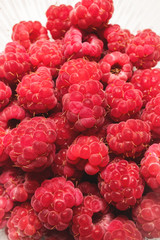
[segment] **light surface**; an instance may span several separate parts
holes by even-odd
[[[53,4],[59,5],[63,3],[66,4],[71,4],[71,1],[65,0],[56,1],[52,0],[0,0],[0,52],[3,51],[6,43],[11,41],[11,34],[13,25],[21,21],[37,20],[41,22],[44,27],[46,23],[46,18],[45,13],[49,6]],[[160,0],[114,0],[114,6],[115,10],[112,18],[109,23],[118,24],[123,28],[127,28],[134,34],[139,30],[144,30],[142,29],[150,28],[158,34],[160,35]],[[8,239],[5,235],[3,231],[0,231],[0,240],[6,240]],[[73,0],[71,5],[74,5],[77,1]]]

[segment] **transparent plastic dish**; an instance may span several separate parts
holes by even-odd
[[[46,23],[46,18],[45,13],[49,6],[54,4],[55,5],[60,5],[62,3],[75,6],[73,5],[78,1],[72,0],[73,1],[65,0],[56,1],[54,0],[0,0],[0,52],[3,51],[6,43],[11,41],[11,34],[13,25],[21,21],[37,20],[41,22],[44,27]],[[129,29],[134,35],[138,30],[142,30],[148,28],[152,29],[155,32],[160,35],[160,0],[114,0],[114,13],[109,23],[118,24],[123,28]],[[5,230],[0,230],[0,240],[6,240],[8,239],[4,231]],[[156,67],[160,66],[159,63]]]

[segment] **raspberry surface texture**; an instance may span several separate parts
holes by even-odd
[[[0,110],[2,110],[9,102],[12,95],[12,91],[10,87],[4,83],[5,82],[0,81]]]

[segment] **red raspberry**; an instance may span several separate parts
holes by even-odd
[[[100,197],[95,195],[89,195],[84,197],[84,199],[83,203],[79,206],[74,208],[74,211],[72,224],[71,229],[73,233],[74,237],[75,240],[99,240],[99,239],[103,240],[104,236],[109,224],[113,218],[112,214],[108,212],[108,208],[106,203],[103,198]]]
[[[6,44],[4,52],[0,54],[0,78],[4,79],[4,81],[12,85],[13,84],[17,83],[24,75],[30,71],[30,61],[29,56],[24,47],[19,44],[20,43],[14,42],[10,42]]]
[[[108,227],[107,231],[104,237],[104,240],[132,240],[143,240],[141,233],[140,233],[136,227],[135,223],[132,221],[128,219],[124,216],[120,216],[112,220]]]
[[[56,76],[57,74],[57,68],[60,68],[60,66],[63,62],[62,47],[62,42],[60,41],[54,41],[54,42],[47,40],[38,40],[30,46],[29,50],[30,60],[34,69],[40,67],[40,66],[44,66],[50,68],[52,76]]]
[[[109,109],[109,114],[111,118],[115,121],[121,121],[136,117],[136,116],[139,112],[143,104],[142,99],[143,93],[139,90],[134,88],[134,86],[132,83],[126,82],[122,80],[114,80],[113,83],[108,84],[105,91],[106,95],[106,98]]]
[[[47,113],[47,112],[55,107],[57,103],[57,100],[54,93],[54,83],[52,80],[50,69],[49,69],[45,67],[39,67],[37,71],[33,73],[26,75],[22,78],[22,81],[18,84],[16,89],[18,96],[18,100],[19,104],[23,106],[26,110],[28,110],[32,113],[38,114],[39,113]]]
[[[121,122],[116,124],[110,124],[107,129],[107,135],[106,139],[108,143],[111,150],[115,153],[119,155],[120,154],[127,157],[135,157],[141,154],[144,149],[146,148],[150,141],[151,137],[149,124],[148,123],[138,119],[129,119],[125,122]]]
[[[26,112],[23,107],[19,106],[16,101],[14,102],[12,102],[0,112],[0,125],[5,129],[11,129],[16,127],[20,122],[21,121],[26,117],[30,115],[27,113]]]
[[[80,170],[85,170],[86,174],[93,175],[97,173],[107,165],[109,161],[108,148],[105,144],[96,137],[94,136],[81,136],[81,135],[75,139],[68,149],[67,154],[68,159],[67,160],[67,161],[72,164],[77,166],[75,167]]]
[[[10,99],[12,95],[12,91],[11,88],[1,81],[0,82],[0,110],[2,110],[2,108],[3,108],[8,104]]]
[[[47,29],[44,27],[43,27],[39,21],[21,21],[13,26],[12,31],[12,36],[13,41],[17,41],[23,46],[27,49],[29,48],[31,44],[38,40],[42,39],[45,40],[50,38],[48,38]]]
[[[78,2],[70,13],[70,19],[72,24],[77,26],[82,29],[90,29],[99,28],[108,23],[109,20],[112,16],[114,9],[112,0],[80,0],[82,1]]]
[[[152,190],[160,192],[160,163],[159,159],[160,157],[160,143],[156,144],[153,144],[149,147],[145,153],[144,157],[141,161],[141,169],[140,167],[141,174],[145,180],[148,185],[152,188]]]
[[[105,94],[103,90],[103,86],[99,81],[91,80],[87,80],[89,81],[79,84],[75,84],[71,85],[68,91],[68,93],[63,96],[62,101],[63,107],[63,111],[66,112],[66,116],[68,120],[72,123],[74,123],[74,128],[79,131],[84,131],[88,128],[91,128],[95,126],[98,127],[102,126],[104,122],[106,113],[105,111],[106,103],[105,98]]]
[[[68,229],[67,228],[71,222],[73,214],[73,210],[71,209],[75,206],[79,206],[82,203],[83,199],[83,195],[79,189],[74,187],[73,183],[70,181],[66,181],[66,179],[62,177],[56,177],[54,178],[49,180],[45,180],[41,185],[41,187],[37,188],[33,197],[32,198],[31,203],[34,209],[37,213],[39,219],[47,229],[53,229],[53,228],[59,231],[64,231],[62,230]]]
[[[4,228],[6,226],[8,219],[8,213],[10,213],[10,212],[13,207],[13,201],[9,198],[8,194],[5,190],[2,184],[0,184],[0,229]]]
[[[134,208],[133,209],[132,214],[133,212],[133,218],[136,223],[137,227],[143,236],[144,237],[146,237],[150,239],[155,238],[159,239],[160,237],[160,196],[158,193],[150,192],[144,196],[141,202]]]
[[[154,97],[160,92],[160,69],[158,68],[154,68],[156,69],[149,69],[139,70],[135,71],[132,77],[131,82],[134,84],[135,88],[141,90],[141,91],[143,94],[143,103],[144,105]]]
[[[117,79],[121,80],[126,81],[132,76],[132,65],[129,58],[127,54],[116,51],[117,52],[113,52],[106,55],[105,56],[99,63],[100,68],[102,72],[102,81],[109,84],[110,83]]]
[[[103,37],[107,40],[107,44],[108,50],[112,52],[114,51],[118,51],[124,53],[127,46],[131,37],[133,37],[129,30],[125,29],[123,29],[117,24],[111,25],[113,24],[109,24],[103,31]]]
[[[35,239],[40,240],[44,231],[44,230],[40,221],[39,220],[30,204],[30,203],[27,202],[15,207],[12,212],[10,217],[7,223],[8,231],[8,236],[10,240],[20,240]]]
[[[138,68],[144,69],[153,67],[156,65],[160,58],[160,36],[156,35],[157,34],[150,29],[146,29],[142,31],[140,31],[132,38],[131,38],[126,50],[126,52],[129,56],[132,63],[132,64]]]
[[[148,122],[151,128],[152,136],[154,138],[160,138],[160,93],[155,96],[157,97],[152,98],[146,105],[144,111],[142,112],[141,119]]]
[[[103,47],[103,43],[97,36],[93,34],[85,35],[82,31],[77,28],[73,27],[71,27],[66,33],[64,37],[64,55],[65,59],[78,58],[86,57],[90,59],[91,60],[99,60],[100,57],[102,53]]]
[[[6,155],[5,148],[5,147],[3,143],[5,135],[7,134],[7,130],[6,132],[1,126],[0,129],[0,167],[6,165],[8,163],[9,157],[7,153]]]
[[[70,5],[69,5],[62,4],[58,6],[52,5],[47,9],[46,13],[47,21],[46,26],[47,28],[50,32],[53,39],[59,39],[63,37],[68,29],[70,28],[71,24],[69,17],[69,12],[74,8]]]
[[[54,143],[56,138],[56,127],[54,122],[52,119],[41,117],[34,117],[31,119],[26,119],[21,122],[18,126],[10,131],[4,138],[4,144],[6,148],[6,153],[8,153],[11,159],[15,165],[19,167],[23,170],[27,172],[36,171],[41,171],[52,164],[54,158],[55,152],[55,147]]]
[[[139,170],[140,172],[138,165],[134,162],[129,162],[121,158],[115,158],[112,162],[108,164],[106,168],[101,172],[98,187],[99,185],[100,192],[102,196],[103,196],[107,203],[111,203],[112,204],[118,209],[122,211],[126,210],[131,207],[133,207],[136,203],[142,196],[144,189],[144,183],[140,175]]]
[[[78,58],[80,59],[75,59],[65,62],[60,69],[58,77],[56,81],[56,86],[59,91],[60,91],[61,95],[63,95],[68,92],[68,88],[73,84],[85,82],[89,80],[95,80],[100,81],[100,80],[102,76],[101,72],[97,63],[93,61],[89,61],[83,58]]]

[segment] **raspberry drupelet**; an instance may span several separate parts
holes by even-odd
[[[25,109],[32,113],[36,114],[43,113],[47,113],[47,112],[55,107],[57,103],[57,100],[54,93],[54,83],[52,80],[51,70],[46,67],[39,67],[36,72],[33,72],[23,77],[21,82],[18,84],[16,89],[18,96],[18,103]]]
[[[87,29],[85,30],[95,29],[99,28],[108,23],[109,20],[112,16],[114,9],[112,0],[97,0],[99,1],[93,0],[83,0],[78,2],[70,13],[70,19],[72,24],[80,28],[81,29]]]
[[[108,164],[106,168],[100,173],[99,183],[98,186],[100,190],[101,195],[103,196],[107,203],[109,203],[113,205],[118,209],[122,211],[126,210],[129,208],[134,206],[139,199],[141,199],[144,189],[144,181],[143,181],[141,176],[140,175],[140,170],[138,166],[135,162],[129,162],[121,158],[115,158],[112,162]]]
[[[97,173],[107,165],[109,161],[108,148],[102,141],[95,136],[87,136],[79,135],[70,146],[68,149],[67,154],[67,161],[72,164],[79,170],[83,171],[84,170],[87,174],[92,175],[96,174]]]
[[[47,20],[46,27],[50,32],[53,39],[59,39],[63,38],[66,32],[70,27],[71,26],[71,22],[69,18],[69,12],[74,8],[70,5],[60,4],[62,5],[56,6],[57,5],[52,5],[47,9],[46,14]]]
[[[73,123],[74,125],[75,130],[80,131],[84,131],[89,128],[91,128],[95,126],[98,127],[102,126],[105,120],[105,116],[106,112],[105,110],[106,104],[105,92],[103,90],[103,85],[99,81],[93,80],[89,80],[85,82],[80,84],[75,84],[71,85],[69,89],[67,94],[64,95],[62,99],[63,111],[66,112],[66,116],[69,122]]]
[[[9,102],[12,95],[12,91],[10,87],[4,83],[5,82],[0,81],[0,110],[2,110]]]
[[[142,176],[145,180],[145,181],[152,190],[155,191],[160,192],[160,160],[159,162],[160,154],[160,143],[156,144],[156,143],[150,146],[145,153],[144,157],[141,161],[140,163],[141,165],[140,171]]]
[[[41,221],[45,228],[52,230],[53,228],[59,231],[62,231],[68,228],[72,220],[73,214],[73,210],[71,209],[75,206],[79,206],[82,203],[83,199],[83,195],[79,189],[74,187],[74,185],[71,181],[67,181],[64,177],[56,177],[49,180],[45,180],[41,185],[41,187],[37,188],[34,195],[31,200],[31,204],[37,214],[40,221]]]
[[[160,237],[160,194],[152,192],[148,192],[145,196],[144,195],[142,201],[133,208],[132,215],[133,219],[135,222],[137,227],[141,233],[144,238],[153,239],[159,239]]]
[[[135,157],[141,155],[142,153],[147,147],[149,143],[151,138],[150,127],[148,123],[143,121],[139,119],[128,119],[127,121],[123,121],[119,123],[115,124],[110,124],[107,129],[107,134],[106,139],[108,143],[110,150],[114,152],[115,154],[124,156],[125,157]]]
[[[8,221],[7,224],[7,228],[9,240],[20,240],[35,239],[40,240],[42,236],[45,231],[40,221],[39,220],[30,204],[31,203],[25,202],[27,203],[23,203],[20,205],[15,207],[12,211],[11,216]]]
[[[16,166],[27,172],[38,171],[43,171],[47,167],[51,165],[54,159],[55,155],[55,145],[54,143],[56,139],[56,128],[55,124],[53,120],[49,118],[39,117],[34,117],[30,119],[24,119],[17,127],[12,129],[9,133],[6,134],[3,141],[4,143],[6,153],[8,154]]]
[[[113,83],[108,84],[108,85],[105,90],[107,103],[108,107],[109,116],[115,121],[118,122],[126,120],[130,118],[132,118],[136,117],[139,113],[143,104],[142,98],[143,96],[142,92],[139,90],[134,88],[134,86],[132,83],[123,81],[124,80],[114,80]]]
[[[42,25],[39,21],[21,21],[13,26],[12,31],[12,36],[13,41],[17,41],[20,44],[27,50],[28,50],[31,44],[40,39],[45,40],[49,39],[47,32],[47,29],[44,27]]]
[[[100,69],[102,72],[102,78],[101,80],[105,83],[111,83],[115,80],[117,79],[121,80],[126,81],[131,78],[132,74],[132,65],[130,61],[129,57],[127,54],[116,51],[115,52],[109,53],[105,55],[103,59],[100,60],[99,65]]]
[[[139,69],[145,69],[150,68],[155,66],[160,59],[160,36],[159,36],[154,32],[150,29],[146,29],[142,31],[138,31],[138,33],[132,38],[131,38],[129,43],[126,49],[126,53],[128,54],[133,65],[137,67]]]

